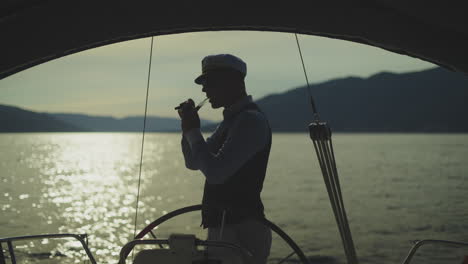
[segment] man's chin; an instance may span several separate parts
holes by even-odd
[[[221,107],[223,106],[215,103],[216,102],[211,102],[210,100],[210,103],[213,109],[216,109]]]

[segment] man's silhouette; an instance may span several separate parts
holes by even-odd
[[[240,245],[252,253],[254,263],[266,263],[271,245],[271,230],[264,226],[261,221],[264,217],[264,207],[260,196],[266,172],[271,145],[271,131],[266,117],[252,100],[252,97],[247,94],[244,81],[247,72],[246,65],[241,59],[229,54],[220,54],[205,57],[202,61],[202,74],[195,79],[195,83],[202,85],[202,90],[208,98],[213,108],[225,107],[223,113],[224,118],[212,135],[205,140],[200,131],[200,121],[194,102],[190,99],[180,105],[179,112],[181,119],[183,135],[181,144],[185,160],[186,167],[193,170],[200,170],[206,178],[202,205],[202,224],[204,228],[208,228],[208,239],[226,241]],[[230,250],[214,248],[208,248],[215,255],[222,255],[225,263],[239,263],[234,254]]]

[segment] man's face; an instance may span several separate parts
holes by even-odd
[[[206,95],[209,99],[209,101],[214,109],[226,106],[226,104],[231,96],[232,92],[232,83],[228,76],[227,76],[221,72],[214,72],[206,75],[203,81],[202,86],[203,86],[202,90]]]

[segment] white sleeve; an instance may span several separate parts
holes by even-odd
[[[189,169],[193,170],[197,170],[199,169],[193,157],[191,149],[189,144],[186,138],[183,136],[181,141],[181,145],[184,158],[185,162],[185,166]]]
[[[265,147],[269,140],[270,132],[266,118],[262,113],[255,111],[246,111],[239,114],[234,123],[230,129],[226,139],[217,153],[210,153],[208,144],[205,141],[199,130],[190,130],[185,136],[190,146],[192,155],[193,161],[197,168],[201,170],[210,184],[222,184],[248,161],[252,156]]]
[[[185,166],[189,169],[196,170],[200,169],[199,168],[195,158],[193,156],[189,142],[188,137],[190,140],[190,142],[197,142],[195,141],[203,140],[203,136],[201,134],[200,129],[192,129],[183,135],[181,142],[181,146],[185,162]],[[217,137],[219,133],[219,130],[220,126],[218,126],[214,132],[213,135],[207,138],[207,145],[209,146],[209,150],[213,148],[213,138]]]

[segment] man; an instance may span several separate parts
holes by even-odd
[[[195,83],[203,86],[202,90],[206,95],[213,108],[225,107],[223,113],[224,118],[213,134],[205,141],[200,131],[200,121],[194,102],[190,99],[180,105],[179,110],[183,135],[181,145],[187,169],[200,170],[206,178],[202,205],[202,224],[204,228],[208,228],[208,239],[224,241],[234,243],[243,247],[253,254],[253,263],[266,263],[271,245],[271,230],[261,223],[264,216],[264,207],[260,197],[266,172],[271,145],[271,131],[266,117],[247,94],[244,81],[247,71],[246,64],[238,57],[228,54],[206,56],[202,61],[202,74],[195,79]],[[229,250],[216,248],[207,248],[215,255],[222,255],[224,263],[239,263],[235,253]]]

